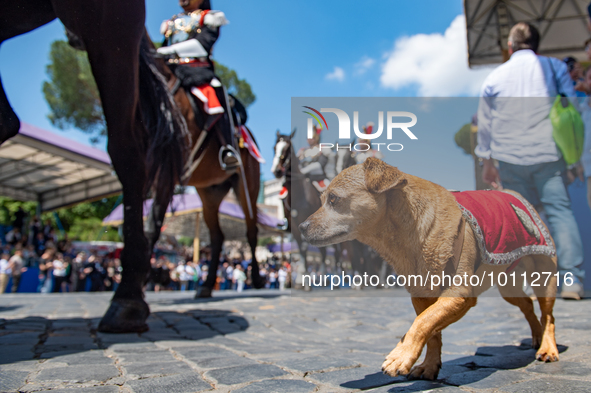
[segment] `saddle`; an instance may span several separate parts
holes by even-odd
[[[262,156],[252,132],[244,124],[248,118],[246,109],[242,103],[232,94],[228,94],[231,107],[232,118],[233,117],[235,145],[242,149],[246,148],[249,152],[258,162],[263,164],[266,162]],[[199,116],[201,110],[209,115],[222,114],[224,110],[219,101],[214,89],[216,81],[221,86],[220,82],[215,78],[211,83],[197,87],[193,87],[187,92],[187,96],[196,115]]]

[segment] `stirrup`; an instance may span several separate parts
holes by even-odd
[[[236,168],[241,165],[239,152],[231,145],[221,146],[219,153],[219,161],[221,168],[225,171],[232,170]],[[225,162],[224,159],[227,159],[230,158],[229,162]],[[225,154],[229,152],[231,154]]]

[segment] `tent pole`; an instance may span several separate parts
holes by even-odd
[[[193,256],[193,262],[198,263],[199,263],[200,238],[200,220],[201,212],[197,212],[195,218],[195,233],[193,243],[193,247],[194,251]]]

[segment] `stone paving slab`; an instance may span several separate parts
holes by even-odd
[[[134,393],[194,393],[203,391],[212,390],[212,386],[206,382],[197,374],[184,374],[172,376],[168,376],[159,378],[152,378],[128,381],[124,386]]]
[[[234,393],[249,393],[272,392],[295,393],[308,393],[316,390],[317,386],[311,382],[298,380],[278,379],[273,380],[269,380],[253,383],[237,390],[231,391]]]
[[[222,385],[235,385],[258,380],[268,379],[285,375],[288,373],[277,367],[272,365],[262,364],[251,364],[253,365],[238,366],[213,370],[209,371],[204,374],[205,377],[212,380],[217,384]]]
[[[92,387],[80,387],[69,389],[57,389],[38,391],[38,393],[78,393],[76,392],[85,393],[119,393],[120,391],[119,386],[96,386]]]
[[[0,392],[107,393],[157,392],[184,393],[204,391],[235,392],[334,392],[369,391],[378,393],[431,391],[439,393],[458,392],[527,392],[550,391],[579,392],[590,391],[591,381],[591,301],[569,302],[557,300],[555,308],[556,328],[561,360],[557,363],[541,363],[535,360],[528,326],[520,311],[499,298],[485,297],[463,319],[443,331],[443,366],[436,381],[410,381],[403,377],[392,378],[382,374],[380,369],[384,356],[389,353],[411,325],[415,316],[410,300],[404,297],[341,297],[317,295],[306,297],[279,295],[278,290],[215,294],[214,299],[195,301],[192,293],[168,292],[146,294],[152,313],[148,321],[151,330],[143,334],[103,334],[96,331],[100,318],[108,306],[110,295],[105,293],[61,295],[21,294],[1,295],[3,307],[0,311]]]
[[[119,371],[115,366],[109,365],[93,365],[90,367],[86,365],[76,365],[72,366],[43,369],[31,379],[35,382],[57,382],[80,383],[95,381],[100,382],[119,376]]]
[[[177,361],[171,362],[163,362],[135,363],[124,366],[127,376],[131,378],[145,378],[159,376],[171,375],[187,373],[193,373],[194,371],[190,366],[183,362]]]

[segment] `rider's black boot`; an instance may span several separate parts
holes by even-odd
[[[231,145],[221,146],[220,153],[220,157],[221,165],[224,170],[232,170],[239,166],[239,160],[236,154],[237,154],[234,148]]]

